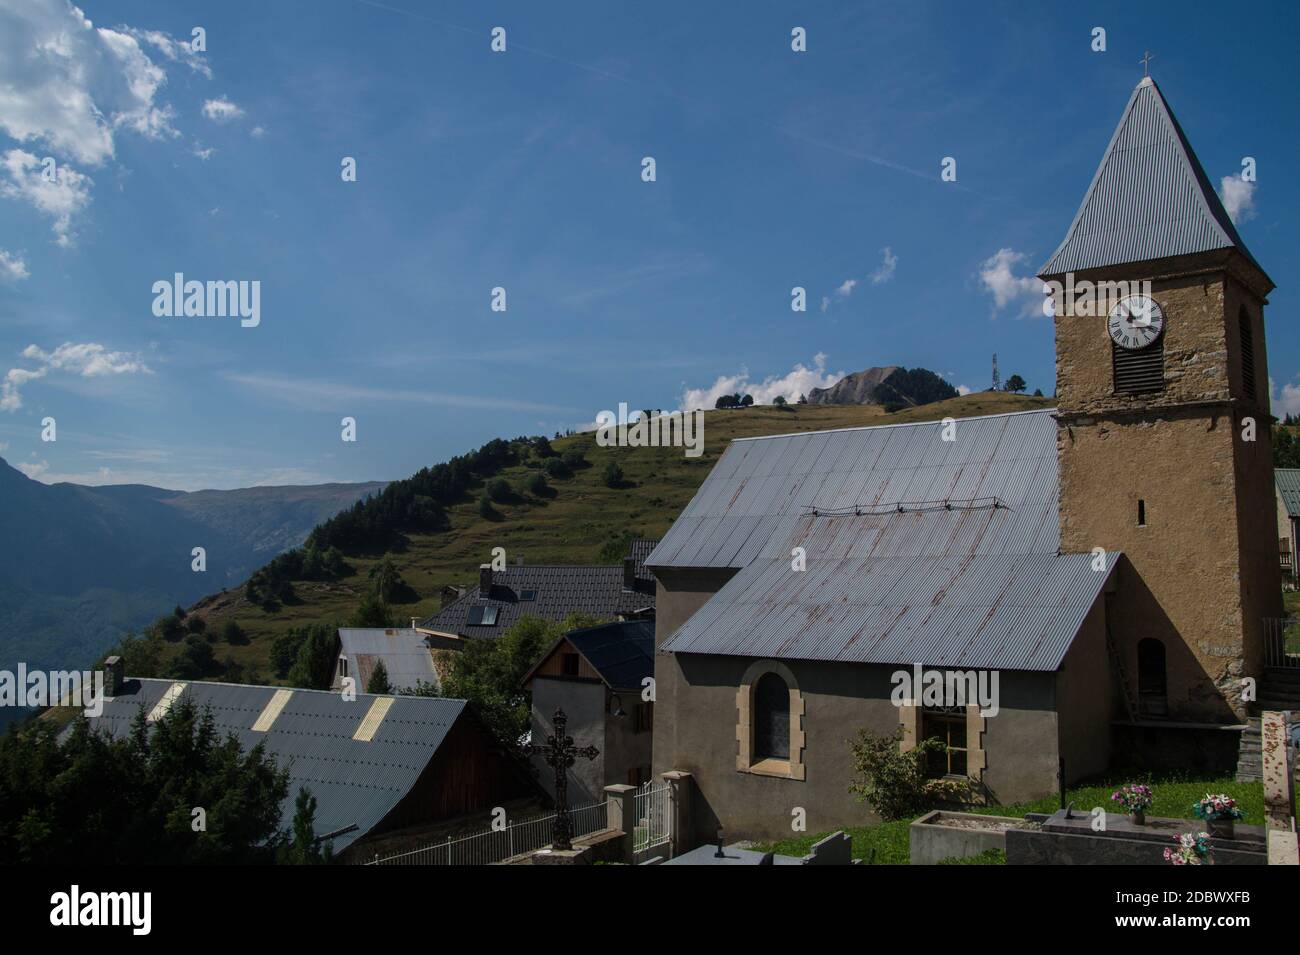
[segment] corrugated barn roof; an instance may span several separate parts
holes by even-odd
[[[800,434],[734,441],[648,561],[652,568],[739,568],[739,572],[663,645],[663,651],[965,668],[1055,670],[1115,565],[1118,554],[1105,555],[1096,571],[1092,554],[1059,555],[1056,422],[1050,410],[934,422]],[[801,547],[806,569],[794,567]]]
[[[1300,517],[1300,469],[1274,468],[1275,484],[1290,517]]]
[[[1075,218],[1062,244],[1038,272],[1043,276],[1235,247],[1254,262],[1155,81],[1146,77],[1135,88]]]
[[[201,711],[210,706],[219,735],[235,734],[245,751],[260,743],[290,775],[289,793],[284,805],[284,826],[291,825],[297,793],[305,785],[317,799],[315,827],[318,834],[340,833],[331,840],[337,854],[380,822],[412,788],[467,705],[463,700],[358,694],[353,702],[334,692],[258,686],[148,679],[127,680],[118,696],[106,701],[101,715],[90,719],[91,728],[118,737],[127,735],[141,706],[149,714],[170,691],[176,699],[191,699]]]

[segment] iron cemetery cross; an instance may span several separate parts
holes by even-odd
[[[567,718],[562,709],[557,708],[553,718],[554,732],[544,745],[529,743],[523,748],[527,756],[539,755],[544,756],[545,760],[555,770],[555,790],[556,812],[553,825],[552,848],[560,850],[571,850],[572,824],[568,813],[567,796],[567,769],[575,763],[577,757],[592,759],[599,755],[599,750],[593,746],[575,748],[573,738],[565,733]]]

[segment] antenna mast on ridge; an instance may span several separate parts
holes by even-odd
[[[992,361],[992,386],[991,390],[996,391],[1001,391],[1001,381],[998,366],[997,354],[993,352]]]

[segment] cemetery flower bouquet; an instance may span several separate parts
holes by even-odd
[[[1234,820],[1243,818],[1245,813],[1237,807],[1234,799],[1226,794],[1208,794],[1193,807],[1195,817],[1212,821],[1217,820]]]
[[[1212,864],[1211,848],[1208,842],[1210,837],[1208,832],[1203,831],[1198,833],[1184,833],[1174,837],[1179,844],[1177,849],[1166,848],[1163,854],[1166,861],[1176,865],[1193,865]]]
[[[1142,784],[1127,784],[1112,793],[1111,799],[1121,805],[1125,813],[1145,812],[1154,803],[1154,795],[1150,787]]]

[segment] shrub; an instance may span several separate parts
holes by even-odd
[[[493,506],[490,498],[486,494],[479,499],[478,510],[479,516],[485,519],[491,520],[500,516]]]
[[[621,467],[615,462],[609,462],[604,469],[602,473],[602,481],[607,487],[614,488],[621,487],[624,481],[624,473]]]
[[[526,482],[526,489],[535,496],[543,496],[549,489],[549,485],[544,474],[541,471],[530,474]]]
[[[499,502],[508,501],[512,494],[511,488],[508,482],[503,478],[496,478],[487,485],[487,495],[492,501]]]
[[[235,620],[229,618],[224,625],[222,631],[222,637],[229,645],[244,645],[249,642],[247,636]]]
[[[585,455],[581,449],[572,447],[564,451],[561,457],[562,462],[571,470],[575,470],[581,468],[587,463]]]
[[[570,477],[572,474],[572,469],[565,461],[562,457],[546,458],[543,468],[544,472],[552,478],[559,479]]]
[[[960,784],[927,778],[926,768],[929,753],[946,751],[946,744],[935,738],[924,740],[907,752],[900,751],[901,728],[890,736],[877,736],[864,729],[859,730],[857,739],[850,742],[855,775],[849,789],[859,800],[868,804],[885,820],[902,819],[916,814],[942,802],[954,801],[960,797]]]

